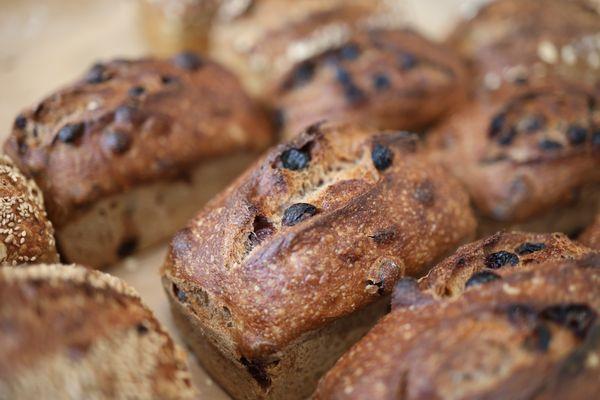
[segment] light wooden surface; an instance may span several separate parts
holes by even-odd
[[[0,140],[9,132],[14,118],[21,109],[77,77],[95,61],[117,57],[136,57],[150,52],[139,31],[137,16],[137,5],[134,0],[0,0]],[[138,290],[145,301],[179,341],[178,335],[173,326],[166,299],[161,287],[158,272],[165,253],[165,246],[159,247],[132,258],[113,268],[109,272],[126,280]],[[468,10],[470,5],[482,0],[406,0],[407,21],[418,27],[431,37],[442,37],[452,25],[460,11]],[[199,390],[201,399],[219,400],[228,398],[199,367],[194,359],[190,358],[194,381]]]

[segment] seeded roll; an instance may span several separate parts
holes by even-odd
[[[493,91],[504,85],[521,85],[525,82],[529,82],[556,76],[569,81],[583,83],[600,91],[600,15],[592,0],[496,0],[480,9],[474,17],[459,24],[448,42],[470,61],[484,88]]]
[[[578,240],[585,245],[597,250],[600,250],[600,212],[599,212],[590,226],[588,226],[584,232],[579,236]]]
[[[49,216],[56,230],[59,249],[65,260],[102,268],[127,255],[160,241],[182,227],[204,202],[226,185],[270,143],[272,135],[268,118],[246,95],[235,78],[217,64],[190,53],[182,53],[169,60],[143,59],[133,61],[119,60],[94,65],[83,78],[48,97],[19,115],[5,147],[6,152],[26,174],[34,178],[44,194]]]
[[[295,65],[315,55],[340,46],[356,31],[373,28],[398,28],[405,22],[405,14],[402,3],[394,0],[295,0],[291,2],[287,0],[234,0],[224,3],[211,34],[211,52],[220,61],[234,70],[252,94],[267,99],[274,84]]]
[[[397,129],[420,130],[447,114],[465,101],[467,92],[466,73],[459,58],[446,49],[409,30],[370,30],[355,34],[341,45],[327,50],[296,64],[293,68],[278,84],[272,98],[277,111],[278,122],[285,136],[291,136],[309,124],[322,119],[343,120],[358,123],[368,123],[378,129]]]
[[[44,262],[58,262],[58,256],[55,243],[53,227],[46,215],[42,193],[34,181],[25,177],[7,156],[0,154],[0,265],[14,265]]]
[[[441,168],[428,163],[418,148],[415,135],[404,132],[379,133],[351,125],[319,124],[310,127],[292,141],[276,146],[232,185],[208,204],[188,226],[173,238],[162,273],[164,285],[180,330],[206,370],[236,399],[301,399],[310,395],[318,379],[349,346],[363,335],[387,309],[389,296],[395,282],[403,276],[419,276],[426,272],[429,265],[472,235],[475,225],[466,194],[458,183]]]
[[[466,290],[463,295],[450,300],[433,300],[429,298],[416,298],[412,305],[393,309],[359,342],[337,362],[320,383],[314,398],[332,400],[350,399],[397,400],[442,398],[463,399],[506,399],[510,398],[545,399],[587,399],[595,397],[599,389],[600,318],[600,257],[596,254],[580,260],[543,263],[529,269],[517,269],[497,280]]]
[[[453,115],[430,132],[429,142],[432,158],[440,162],[465,184],[481,217],[480,229],[482,236],[504,229],[515,229],[540,232],[559,231],[570,233],[585,227],[598,207],[600,195],[600,110],[595,96],[585,89],[555,81],[542,85],[533,86],[527,85],[517,90],[507,90],[492,99],[479,98]]]
[[[543,233],[501,232],[461,247],[454,254],[435,266],[427,275],[419,281],[419,288],[437,298],[454,297],[463,293],[467,288],[502,279],[506,274],[510,274],[517,270],[536,268],[540,264],[550,262],[579,259],[589,254],[592,250],[571,240],[565,235],[561,233]],[[393,302],[402,302],[402,289],[396,298]]]
[[[5,399],[174,399],[195,399],[195,391],[192,387],[183,351],[179,349],[132,288],[117,278],[77,266],[39,264],[20,268],[0,267],[0,398]]]

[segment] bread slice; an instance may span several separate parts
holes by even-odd
[[[205,368],[233,397],[241,399],[301,399],[310,395],[318,379],[347,347],[361,336],[386,310],[385,304],[395,282],[403,276],[418,276],[427,271],[429,265],[472,235],[475,227],[467,196],[458,183],[442,169],[428,163],[418,148],[416,136],[405,132],[377,132],[350,125],[316,124],[291,142],[277,146],[211,202],[172,241],[163,272],[163,282],[182,332]]]
[[[195,399],[195,391],[192,387],[184,355],[133,289],[117,278],[78,266],[42,264],[18,268],[0,267],[0,398],[5,399],[132,399]]]

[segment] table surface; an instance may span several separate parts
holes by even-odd
[[[151,53],[139,29],[137,6],[135,0],[104,0],[100,1],[64,0],[0,0],[0,140],[9,133],[15,116],[23,108],[77,77],[94,61],[116,57],[135,57]],[[165,295],[160,284],[158,269],[165,256],[165,246],[162,245],[131,258],[107,271],[120,277],[137,289],[143,299],[178,341],[180,340],[172,322]],[[405,3],[407,21],[431,37],[440,38],[450,29],[457,16],[482,0],[397,0]],[[199,398],[219,400],[229,398],[206,374],[191,356],[190,365],[195,383],[200,393]]]

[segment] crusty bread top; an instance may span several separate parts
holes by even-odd
[[[491,399],[532,398],[590,399],[597,395],[600,366],[600,257],[596,254],[580,260],[540,264],[528,270],[517,269],[500,280],[479,286],[451,300],[433,301],[394,310],[380,321],[370,332],[339,360],[320,383],[316,393],[315,399],[425,399],[438,398],[469,399],[482,398]]]
[[[428,291],[436,297],[451,297],[461,294],[465,288],[493,281],[513,272],[517,269],[535,268],[542,263],[580,258],[590,253],[590,249],[571,241],[567,236],[561,233],[548,233],[501,232],[491,236],[463,246],[457,250],[455,254],[436,265],[419,283],[421,290]]]
[[[578,241],[591,248],[598,250],[600,250],[600,212],[596,215],[595,219],[589,227],[579,236]]]
[[[593,7],[589,0],[496,0],[482,8],[475,17],[460,24],[449,39],[450,44],[473,62],[475,68],[482,78],[485,88],[493,90],[504,84],[519,84],[526,80],[532,81],[549,76],[558,76],[568,80],[595,85],[600,84],[600,15],[597,8]]]
[[[207,293],[212,302],[227,308],[232,317],[225,330],[243,355],[255,357],[276,351],[302,335],[361,308],[390,292],[395,281],[405,275],[420,276],[429,264],[472,235],[475,224],[466,195],[458,183],[438,167],[427,163],[417,148],[416,136],[403,132],[378,133],[350,125],[316,125],[309,128],[294,140],[277,146],[211,203],[172,240],[163,274],[183,291]],[[205,323],[214,323],[207,315]]]
[[[42,193],[33,180],[26,178],[6,155],[0,155],[0,264],[14,265],[35,262],[58,262],[58,255],[56,251],[53,227],[46,215]]]
[[[0,267],[0,326],[2,330],[0,337],[0,398],[31,398],[36,394],[51,398],[80,398],[82,389],[86,391],[85,397],[103,399],[147,398],[158,399],[192,398],[194,393],[182,351],[176,346],[149,309],[142,304],[137,293],[121,280],[112,276],[73,265],[49,265],[42,264],[18,268]]]
[[[589,92],[579,87],[555,81],[537,85],[525,85],[516,89],[507,90],[492,99],[480,97],[436,127],[428,138],[433,157],[440,161],[465,183],[477,207],[484,215],[503,221],[522,221],[532,217],[542,215],[554,207],[570,202],[581,188],[600,181],[600,130],[600,110],[597,99]]]
[[[295,64],[315,55],[340,46],[356,31],[367,28],[398,28],[407,20],[402,3],[395,0],[294,0],[292,4],[286,0],[255,0],[253,1],[232,1],[233,6],[224,5],[221,9],[222,18],[215,26],[212,37],[211,50],[215,57],[236,71],[251,92],[262,97],[267,94],[272,85]]]
[[[380,129],[396,129],[421,130],[463,103],[467,95],[467,84],[466,71],[459,57],[444,47],[429,41],[419,34],[410,30],[364,30],[349,37],[338,45],[295,64],[291,70],[280,79],[271,97],[272,104],[277,108],[284,135],[291,136],[309,124],[322,119],[340,119],[369,124]]]
[[[143,59],[133,61],[119,60],[94,65],[81,80],[51,95],[17,117],[12,134],[5,145],[6,152],[26,174],[33,176],[44,193],[50,217],[57,229],[63,225],[71,213],[103,197],[126,190],[138,184],[165,178],[185,176],[190,166],[211,158],[238,151],[262,149],[270,143],[272,137],[268,120],[244,93],[234,77],[215,63],[190,53],[182,53],[169,60]]]

